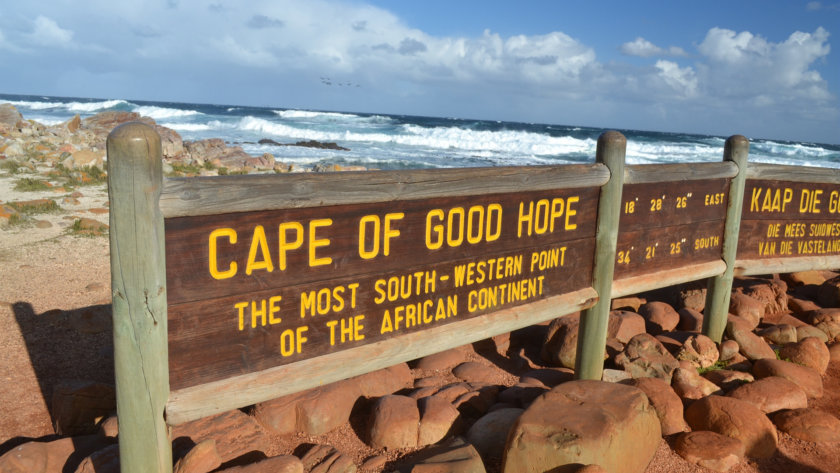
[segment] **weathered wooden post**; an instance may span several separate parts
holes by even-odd
[[[720,343],[726,324],[730,301],[743,204],[743,199],[747,170],[747,164],[749,149],[749,140],[741,135],[734,135],[727,139],[725,144],[723,161],[733,161],[739,168],[738,174],[730,181],[728,202],[722,247],[722,257],[726,265],[724,273],[707,280],[707,292],[704,312],[703,333],[716,342]]]
[[[624,164],[626,149],[626,139],[620,132],[608,131],[599,137],[596,154],[596,162],[604,164],[610,171],[611,176],[608,182],[601,188],[599,202],[594,266],[593,271],[593,287],[599,295],[598,303],[581,314],[575,372],[578,379],[601,379],[603,367],[603,355],[605,351],[611,299],[612,282],[615,268],[616,250],[624,175]]]
[[[120,426],[119,447],[122,473],[172,472],[171,446],[164,417],[164,409],[169,393],[167,335],[167,302],[163,219],[158,204],[162,183],[161,144],[159,135],[150,126],[140,123],[128,123],[114,129],[107,138],[108,186],[110,205],[110,245],[117,408]]]

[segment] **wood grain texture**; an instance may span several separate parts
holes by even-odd
[[[576,375],[579,379],[601,379],[603,368],[603,354],[606,346],[607,330],[609,317],[611,289],[614,273],[619,222],[622,199],[626,138],[619,132],[611,131],[603,134],[599,137],[596,153],[596,162],[604,164],[611,171],[611,179],[601,187],[597,217],[598,219],[592,285],[601,298],[596,304],[581,314],[575,371]]]
[[[600,186],[609,179],[609,171],[602,165],[577,165],[389,171],[230,176],[166,179],[160,201],[160,208],[165,218],[266,210],[313,207],[378,202],[391,202],[419,199],[517,192],[523,189],[538,190]]]
[[[744,196],[744,206],[742,216],[742,220],[773,220],[786,219],[792,221],[817,220],[829,218],[840,219],[840,184],[783,180],[752,179],[747,181]]]
[[[726,215],[726,206],[729,183],[729,179],[700,179],[691,181],[665,181],[655,184],[625,184],[622,193],[622,199],[619,234],[657,227],[664,227],[723,220]]]
[[[655,289],[716,276],[721,274],[726,270],[726,265],[722,260],[718,260],[665,270],[617,280],[613,283],[611,297],[616,298],[637,294]]]
[[[167,356],[167,315],[163,220],[157,205],[162,179],[160,138],[152,128],[142,123],[128,123],[115,128],[107,138],[108,187],[110,206],[110,241],[115,371],[117,410],[120,421],[119,447],[122,473],[172,472],[172,452],[164,417],[164,407],[169,394]]]
[[[645,165],[629,165],[625,167],[625,175],[624,180],[625,184],[643,184],[676,181],[683,181],[717,179],[725,179],[734,177],[738,171],[737,166],[729,162],[719,162],[717,163],[688,163]]]
[[[834,169],[815,167],[794,166],[762,163],[750,163],[747,172],[747,180],[760,179],[814,183],[840,184],[840,174]]]
[[[764,274],[785,273],[801,271],[818,270],[835,270],[840,268],[840,256],[834,255],[831,256],[794,257],[781,259],[740,259],[736,261],[735,274],[739,276],[746,276]]]
[[[176,425],[210,415],[268,400],[390,366],[542,322],[587,308],[597,299],[594,289],[586,288],[575,292],[549,298],[527,305],[498,311],[483,317],[470,319],[420,332],[384,340],[376,343],[313,358],[299,362],[171,392],[165,416],[170,425]]]
[[[623,232],[619,234],[617,245],[617,255],[614,279],[621,279],[669,269],[678,269],[700,263],[719,260],[721,256],[724,228],[724,220],[712,220],[672,226],[646,228],[630,232]]]

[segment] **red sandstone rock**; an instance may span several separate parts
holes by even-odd
[[[415,400],[405,396],[395,395],[388,395],[379,399],[373,410],[370,431],[370,445],[375,448],[395,449],[416,447],[418,443],[418,432],[420,420],[420,414]]]
[[[726,332],[728,336],[739,344],[740,352],[747,358],[751,360],[756,360],[768,358],[775,359],[776,355],[770,346],[762,339],[753,333],[747,324],[734,317],[730,317],[726,327]]]
[[[756,362],[753,367],[752,371],[755,377],[759,379],[771,376],[778,376],[789,380],[801,387],[808,397],[820,398],[823,394],[823,388],[821,376],[815,369],[807,367],[786,361],[774,359],[764,359]]]
[[[657,378],[639,378],[623,382],[623,384],[627,384],[635,387],[644,392],[655,411],[660,422],[661,432],[663,436],[686,431],[688,427],[683,417],[684,411],[682,402],[680,398],[671,387],[664,380]]]
[[[697,431],[683,434],[678,437],[673,450],[690,463],[719,472],[726,472],[743,459],[745,447],[740,440],[722,435],[711,431]]]
[[[466,440],[473,445],[485,461],[488,462],[492,459],[500,460],[504,449],[508,433],[515,422],[524,411],[523,409],[515,408],[506,408],[497,410],[489,413],[477,420],[470,428],[466,434]]]
[[[776,376],[769,376],[741,386],[731,391],[728,396],[750,402],[765,413],[771,413],[786,409],[794,409],[807,407],[807,397],[805,393],[798,385],[787,379]]]
[[[668,332],[676,328],[680,320],[680,316],[672,306],[666,303],[657,301],[651,301],[639,307],[638,312],[646,320],[646,328],[649,333],[656,334],[663,332]]]
[[[680,365],[677,361],[654,336],[643,333],[635,336],[628,342],[623,352],[616,356],[616,363],[631,374],[634,378],[649,377],[658,377],[670,383],[672,373]]]
[[[740,440],[744,445],[746,455],[759,458],[770,458],[775,452],[778,440],[775,427],[765,415],[759,409],[749,402],[729,397],[715,396],[710,396],[692,403],[686,410],[685,417],[690,427],[694,430],[708,430]]]
[[[263,451],[267,448],[268,438],[260,427],[255,419],[238,410],[233,410],[225,413],[190,422],[173,427],[171,438],[176,439],[187,436],[195,445],[207,439],[215,440],[217,450],[224,463],[254,450]]]
[[[830,354],[828,348],[820,339],[813,337],[807,337],[798,342],[785,345],[779,352],[779,358],[816,369],[822,375],[826,372],[830,358]]]
[[[174,468],[174,473],[207,473],[218,468],[222,464],[222,460],[216,448],[215,440],[211,439],[207,439],[194,446],[184,457],[177,461]]]
[[[458,422],[460,418],[460,412],[451,404],[442,399],[434,397],[427,397],[422,399],[418,402],[420,417],[419,430],[417,444],[421,446],[433,444],[438,442],[459,428]]]
[[[815,409],[804,408],[779,412],[773,416],[773,421],[780,430],[796,438],[811,442],[840,442],[840,421],[830,413]]]
[[[759,324],[764,316],[765,309],[765,305],[761,302],[745,294],[738,292],[734,292],[730,299],[730,303],[729,312],[749,322],[751,329],[755,329]]]

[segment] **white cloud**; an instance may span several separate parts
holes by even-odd
[[[687,56],[687,54],[681,47],[671,46],[666,49],[659,47],[647,40],[641,37],[637,37],[634,41],[625,43],[620,47],[620,51],[626,55],[643,57],[662,56],[669,56],[680,57]]]
[[[667,60],[660,60],[654,65],[659,72],[659,75],[662,80],[681,95],[685,97],[692,97],[696,95],[698,86],[698,81],[694,70],[690,67],[680,68],[678,64]]]
[[[30,36],[32,43],[43,46],[71,47],[74,35],[73,31],[61,27],[53,19],[40,15],[35,19],[32,32]]]

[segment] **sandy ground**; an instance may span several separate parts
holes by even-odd
[[[62,212],[35,217],[51,223],[43,228],[33,225],[0,228],[0,327],[0,379],[3,387],[0,391],[0,455],[27,439],[49,439],[54,433],[48,408],[53,388],[65,379],[80,379],[113,382],[113,360],[109,312],[110,292],[108,237],[80,237],[67,234],[67,229],[77,217],[90,217],[107,223],[107,194],[104,186],[80,188],[79,205],[62,204]],[[780,432],[779,452],[773,457],[762,461],[745,460],[730,471],[737,473],[831,473],[840,471],[840,452],[837,445],[822,445],[796,440]],[[710,471],[686,463],[668,447],[668,439],[664,439],[646,473]],[[825,397],[810,404],[840,417],[840,362],[834,361],[825,379]],[[367,449],[352,429],[346,426],[319,438],[297,439],[302,441],[333,444],[340,449]],[[21,194],[11,190],[14,179],[0,176],[0,202],[56,197],[60,203],[65,194],[50,191]],[[290,449],[296,439],[276,439]],[[366,454],[358,450],[353,457],[364,458]]]

